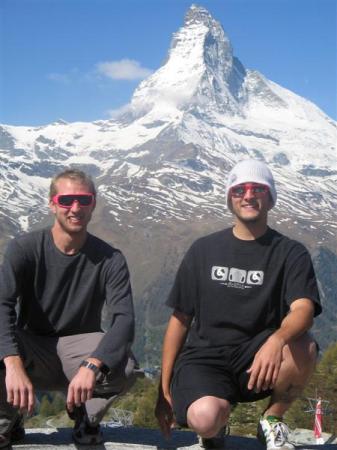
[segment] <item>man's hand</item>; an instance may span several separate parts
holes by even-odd
[[[70,412],[72,412],[75,405],[79,407],[83,403],[92,398],[93,393],[96,383],[96,376],[94,372],[90,369],[86,367],[80,367],[78,371],[74,377],[71,381],[68,388],[67,403],[67,407]],[[92,358],[87,358],[87,361],[94,363],[96,366],[100,367],[102,364],[102,362],[96,359]]]
[[[5,379],[7,395],[7,402],[14,407],[19,409],[21,413],[27,412],[30,416],[33,413],[35,400],[34,389],[32,384],[25,370],[21,357],[16,355],[8,356],[3,359],[6,367],[6,377]]]
[[[171,433],[171,429],[174,422],[172,407],[172,402],[171,397],[168,393],[165,397],[160,387],[158,394],[158,396],[155,411],[155,415],[159,424],[161,430],[164,436],[168,439]]]
[[[269,337],[256,354],[251,367],[247,372],[250,375],[248,383],[248,389],[252,390],[254,389],[257,393],[263,390],[273,389],[279,373],[282,360],[282,353],[284,345],[284,340],[276,335],[275,333]]]

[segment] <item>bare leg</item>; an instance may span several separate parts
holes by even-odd
[[[283,359],[279,375],[268,406],[265,415],[272,415],[282,417],[289,408],[294,400],[298,398],[308,381],[314,370],[317,358],[317,350],[316,343],[308,333],[307,333],[290,344],[285,346],[283,352]]]
[[[187,425],[203,438],[211,438],[216,435],[227,423],[230,413],[230,403],[226,400],[212,396],[205,396],[192,403],[188,409],[187,414]]]

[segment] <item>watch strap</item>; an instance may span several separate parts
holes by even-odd
[[[80,363],[80,367],[85,367],[91,370],[95,373],[96,376],[100,374],[101,372],[100,368],[96,365],[95,364],[90,362],[86,360],[84,360]]]

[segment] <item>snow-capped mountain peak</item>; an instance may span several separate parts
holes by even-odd
[[[241,114],[236,100],[240,94],[240,89],[245,71],[243,67],[238,60],[234,58],[231,44],[221,25],[204,8],[193,5],[187,13],[183,27],[173,35],[170,51],[166,63],[150,77],[142,82],[136,90],[132,99],[131,106],[135,116],[153,111],[158,116],[176,115],[178,111],[186,111],[201,106],[227,114]]]
[[[184,22],[186,26],[188,26],[192,24],[198,24],[203,23],[206,27],[210,28],[215,24],[213,23],[218,23],[213,18],[208,11],[208,10],[201,6],[194,4],[192,4],[190,8],[188,10],[185,15],[185,20]]]

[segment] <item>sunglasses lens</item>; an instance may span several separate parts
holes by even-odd
[[[89,195],[82,195],[78,197],[77,200],[81,206],[87,206],[91,205],[93,197]]]
[[[237,197],[239,198],[244,197],[244,196],[248,190],[248,189],[258,198],[264,196],[268,191],[269,190],[267,186],[263,185],[255,184],[256,185],[247,183],[242,185],[234,186],[231,190],[231,194],[233,197]]]
[[[91,205],[93,200],[93,196],[91,195],[72,195],[68,194],[70,195],[59,195],[58,198],[58,204],[61,206],[66,207],[70,207],[73,205],[74,201],[76,201],[82,206],[89,206]]]
[[[70,207],[74,201],[74,196],[70,195],[61,195],[58,197],[58,201],[59,205],[64,206],[68,206]]]
[[[244,195],[245,191],[245,188],[240,186],[236,186],[238,187],[233,187],[232,190],[232,195],[236,197],[240,197]]]
[[[263,186],[254,186],[252,189],[253,193],[256,194],[264,193],[266,192],[266,188]]]

